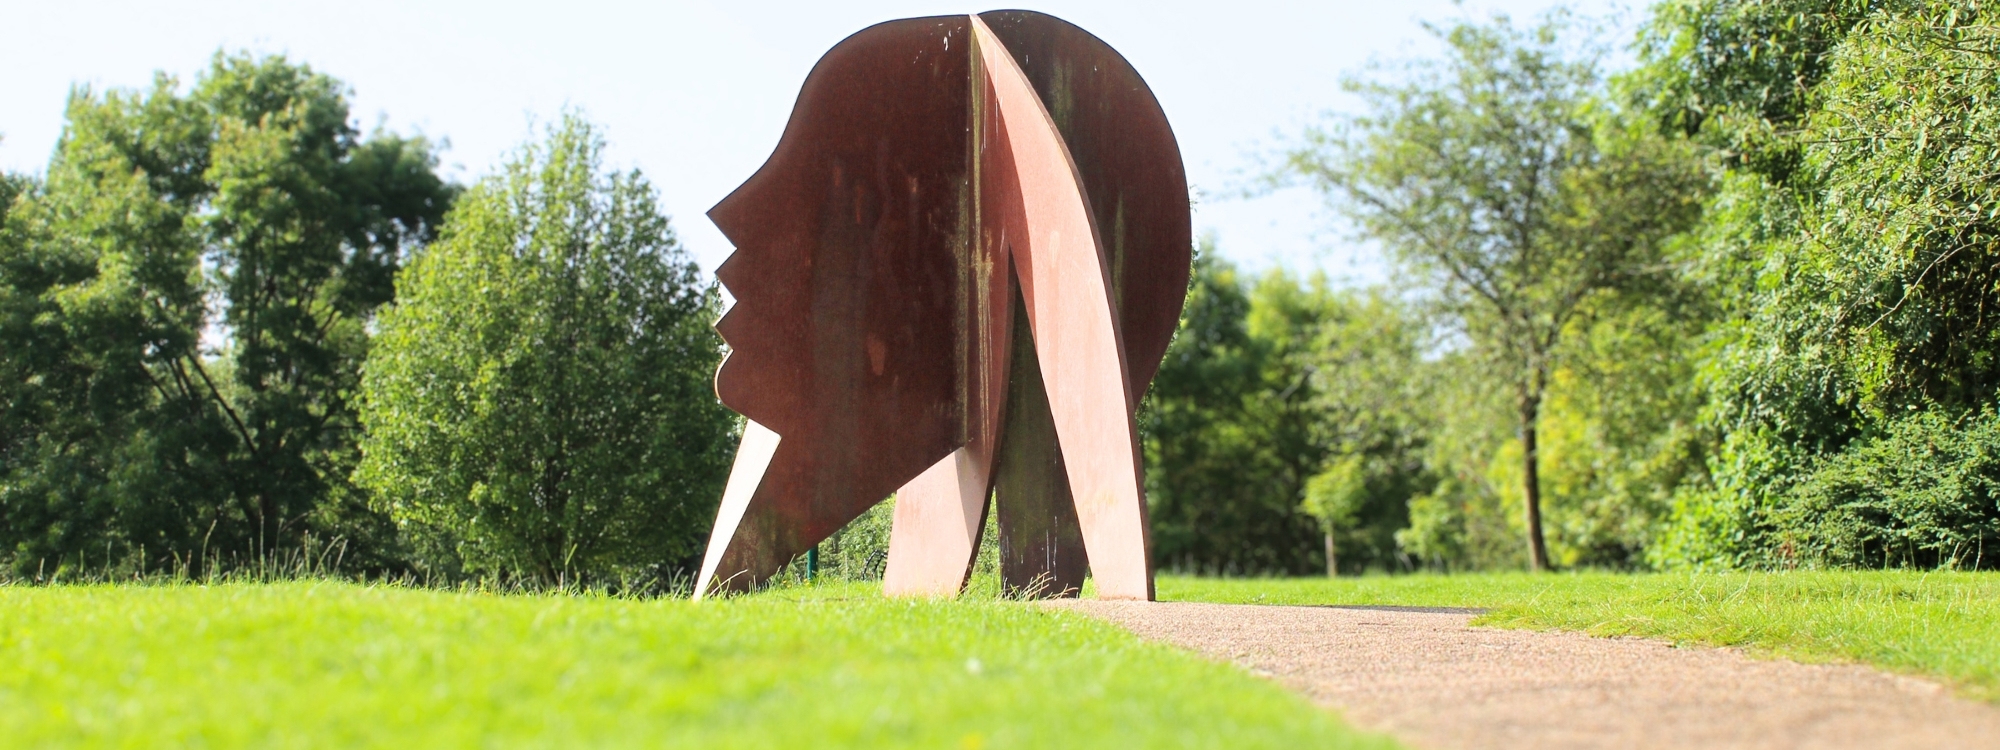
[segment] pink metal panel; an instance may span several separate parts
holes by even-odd
[[[1190,204],[1183,165],[1174,134],[1162,108],[1139,73],[1115,49],[1088,32],[1057,17],[1031,11],[1005,10],[978,14],[1018,64],[1050,114],[1075,167],[1098,228],[1113,284],[1133,396],[1144,396],[1179,322],[1189,280],[1192,246]]]
[[[746,420],[741,441],[720,506],[698,579],[703,585],[697,588],[694,597],[698,602],[708,590],[707,582],[713,580],[728,546],[737,533],[751,500],[781,441],[778,435],[754,421]],[[748,575],[746,571],[738,570],[725,577]]]
[[[980,19],[973,18],[976,47],[993,92],[1000,123],[999,136],[987,148],[1011,155],[1011,159],[990,160],[981,170],[982,193],[1019,195],[1019,210],[981,219],[994,223],[1013,260],[1030,320],[1084,543],[1101,598],[1151,600],[1153,592],[1146,540],[1137,437],[1132,415],[1135,402],[1129,383],[1110,277],[1095,224],[1074,165],[1046,108],[1011,55]]]
[[[1030,11],[994,11],[979,15],[1026,75],[1060,133],[1092,211],[1111,280],[1133,397],[1144,394],[1177,325],[1189,274],[1191,244],[1188,193],[1177,144],[1163,111],[1138,72],[1110,46],[1084,30],[1055,17]],[[1085,556],[1062,455],[1041,381],[1021,368],[1040,366],[1030,346],[1026,357],[1013,356],[1014,372],[995,475],[994,499],[1002,581],[1009,591],[1056,595],[1079,589],[1084,582]]]
[[[964,584],[979,541],[990,483],[990,456],[982,458],[969,449],[961,447],[898,490],[892,529],[892,541],[883,583],[885,593],[892,596],[948,596],[957,594]]]

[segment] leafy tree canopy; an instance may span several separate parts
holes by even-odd
[[[1661,137],[1624,116],[1606,96],[1594,49],[1574,43],[1576,29],[1570,17],[1558,11],[1531,28],[1516,27],[1505,17],[1432,28],[1446,46],[1446,55],[1348,83],[1367,103],[1367,113],[1311,130],[1275,179],[1305,178],[1347,212],[1367,235],[1381,242],[1436,313],[1468,341],[1492,378],[1511,389],[1522,442],[1521,474],[1530,560],[1536,569],[1549,566],[1542,525],[1537,430],[1553,374],[1571,350],[1576,330],[1619,305],[1661,294],[1673,286],[1667,242],[1698,219],[1708,178],[1696,153],[1680,141]]]
[[[373,310],[391,297],[393,277],[405,253],[431,238],[455,191],[436,176],[434,149],[425,139],[378,133],[364,140],[349,121],[347,90],[339,81],[283,58],[219,54],[188,90],[162,73],[149,91],[76,89],[70,98],[65,129],[42,186],[29,186],[7,214],[0,246],[0,350],[5,350],[5,412],[0,414],[0,552],[24,573],[82,564],[152,566],[262,559],[318,538],[348,542],[355,565],[384,565],[385,528],[347,488],[356,428],[352,403]]]
[[[1723,435],[1710,487],[1694,488],[1677,503],[1675,527],[1662,544],[1661,564],[1779,565],[1828,563],[1969,564],[2000,510],[1979,482],[1941,481],[1951,499],[1861,478],[1943,476],[1981,465],[1969,443],[1991,437],[1983,427],[1953,437],[1953,446],[1910,451],[1920,436],[1945,435],[1950,424],[1983,425],[2000,389],[2000,328],[1991,312],[2000,304],[1999,192],[1991,166],[2000,154],[2000,112],[1991,104],[2000,92],[2000,36],[1984,3],[1895,2],[1862,4],[1772,3],[1784,12],[1730,11],[1720,32],[1667,5],[1654,24],[1662,38],[1757,38],[1786,49],[1812,49],[1812,75],[1799,75],[1784,127],[1767,128],[1758,148],[1793,154],[1789,171],[1775,172],[1748,161],[1725,178],[1691,267],[1730,314],[1704,367],[1711,422]],[[1653,70],[1687,68],[1683,44],[1648,62]],[[1724,121],[1699,125],[1703,133],[1739,126]],[[1776,23],[1782,16],[1820,20]]]
[[[1327,569],[1321,537],[1334,538],[1343,570],[1396,569],[1404,564],[1392,537],[1407,522],[1403,507],[1410,495],[1426,488],[1427,468],[1421,458],[1421,418],[1411,416],[1421,326],[1413,314],[1378,291],[1335,290],[1322,278],[1304,280],[1277,270],[1251,283],[1215,255],[1212,242],[1199,251],[1184,318],[1143,408],[1148,491],[1155,554],[1163,567],[1218,573],[1308,572]],[[1348,481],[1336,512],[1311,488],[1327,485],[1329,471]]]

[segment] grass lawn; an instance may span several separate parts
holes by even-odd
[[[1806,661],[1859,661],[1903,673],[1926,675],[1954,685],[1966,696],[2000,703],[2000,573],[1887,572],[1624,574],[1600,573],[1375,576],[1337,579],[1213,579],[1161,576],[1157,585],[1160,599],[1248,603],[1435,606],[1488,608],[1474,623],[1489,626],[1575,630],[1601,635],[1631,635],[1711,645],[1747,647],[1755,652]]]
[[[1177,747],[1394,747],[1389,741],[1356,732],[1298,697],[1237,670],[1152,644],[1082,616],[1002,601],[886,601],[864,586],[821,586],[705,603],[576,595],[497,595],[309,581],[273,584],[0,587],[0,745],[28,747],[247,747],[368,746],[421,747]]]

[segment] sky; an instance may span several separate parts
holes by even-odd
[[[897,18],[982,11],[989,8],[897,0],[822,2],[380,2],[117,2],[6,0],[0,38],[0,157],[0,170],[41,172],[61,132],[64,103],[74,85],[97,89],[147,87],[158,70],[189,84],[218,50],[281,53],[349,84],[356,124],[449,141],[441,160],[448,178],[476,181],[568,106],[605,128],[610,166],[640,169],[654,182],[682,240],[706,272],[732,249],[703,213],[762,165],[776,144],[805,75],[828,48],[867,25]],[[1194,230],[1214,233],[1222,255],[1254,271],[1278,266],[1355,283],[1380,282],[1389,273],[1375,248],[1354,236],[1303,186],[1248,196],[1244,190],[1288,139],[1329,111],[1352,111],[1356,103],[1341,91],[1340,79],[1371,61],[1436,54],[1420,23],[1501,12],[1529,20],[1556,4],[1550,0],[1447,0],[1279,2],[1099,2],[1030,4],[1083,27],[1119,50],[1148,81],[1174,128],[1190,182],[1198,193]],[[1632,12],[1612,0],[1579,0],[1570,7],[1630,29]]]

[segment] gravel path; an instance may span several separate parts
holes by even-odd
[[[1140,635],[1227,660],[1301,691],[1362,727],[1388,732],[1417,748],[2000,748],[2000,708],[1955,698],[1940,685],[1851,665],[1807,665],[1787,661],[1752,659],[1732,649],[1682,648],[1650,640],[1468,627],[1471,611],[1413,608],[1305,607],[1073,600],[1052,604],[1116,622]]]

